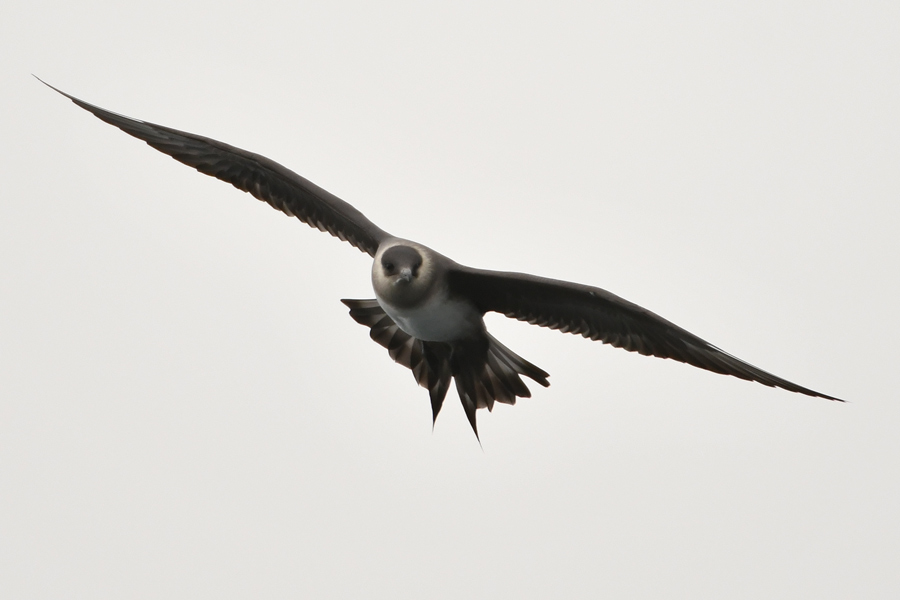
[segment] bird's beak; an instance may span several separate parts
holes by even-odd
[[[409,284],[412,278],[412,273],[411,269],[407,267],[400,270],[399,277]]]

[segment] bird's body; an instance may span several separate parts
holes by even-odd
[[[376,289],[376,297],[380,306],[404,332],[423,341],[448,343],[478,335],[484,332],[483,319],[474,306],[466,300],[451,297],[445,285],[437,290],[420,305],[403,308],[396,307],[387,302]]]
[[[641,354],[673,359],[708,370],[811,396],[840,400],[776,377],[727,353],[657,315],[600,288],[517,273],[487,271],[463,266],[419,243],[390,236],[347,203],[270,159],[211,139],[119,115],[80,100],[53,88],[101,119],[199,171],[228,182],[281,211],[349,243],[373,257],[372,280],[375,300],[344,300],[353,319],[369,328],[372,339],[387,348],[393,360],[411,369],[418,383],[429,390],[435,420],[453,379],[470,424],[477,435],[475,413],[478,408],[492,409],[494,402],[514,404],[517,398],[531,395],[521,376],[548,387],[547,373],[509,350],[487,332],[483,319],[485,312],[498,312],[512,318],[582,336]]]

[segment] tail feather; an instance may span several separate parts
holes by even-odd
[[[517,355],[489,334],[481,340],[456,343],[426,342],[409,335],[397,326],[375,300],[344,300],[343,303],[350,308],[350,316],[359,323],[370,328],[370,338],[387,349],[392,359],[411,370],[418,384],[429,390],[434,424],[449,389],[451,379],[455,380],[457,390],[466,415],[477,438],[476,410],[482,408],[493,409],[495,402],[514,405],[518,397],[531,397],[530,391],[522,379],[523,375],[545,387],[549,386],[548,373]]]
[[[549,374],[516,354],[488,333],[488,338],[490,343],[489,350],[490,354],[494,356],[501,361],[517,374],[525,375],[544,387],[549,387]],[[520,378],[516,377],[520,383],[524,386]],[[528,397],[521,394],[518,395]]]
[[[493,387],[497,401],[507,404],[514,405],[518,396],[525,397],[530,397],[530,392],[520,377],[503,377],[505,364],[502,364],[498,358],[494,353],[488,352],[486,371],[490,374]]]
[[[350,315],[357,322],[370,328],[370,337],[377,343],[385,347],[394,361],[410,369],[419,385],[428,389],[435,421],[448,391],[451,375],[445,355],[449,355],[449,349],[442,349],[440,344],[426,343],[407,334],[400,329],[378,304],[376,300],[350,300],[344,299],[343,303],[350,308]]]
[[[467,418],[476,437],[480,443],[480,439],[477,428],[476,414],[477,406],[477,400],[473,398],[473,393],[472,386],[465,382],[463,377],[455,376],[455,380],[458,394]]]

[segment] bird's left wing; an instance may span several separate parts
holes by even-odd
[[[201,172],[229,183],[290,216],[294,216],[303,222],[347,242],[374,257],[380,243],[391,236],[378,227],[351,205],[283,166],[265,157],[212,139],[113,113],[74,97],[42,81],[47,85],[102,120],[145,142],[156,149]]]
[[[834,400],[838,399],[798,385],[764,371],[729,354],[650,311],[600,288],[524,274],[488,271],[455,265],[448,274],[449,290],[471,300],[482,313],[492,311],[533,324],[583,336],[645,355],[669,358],[704,369],[808,395]]]

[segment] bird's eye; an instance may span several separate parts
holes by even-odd
[[[389,263],[384,263],[384,269],[389,272],[394,270],[394,266],[393,263]]]

